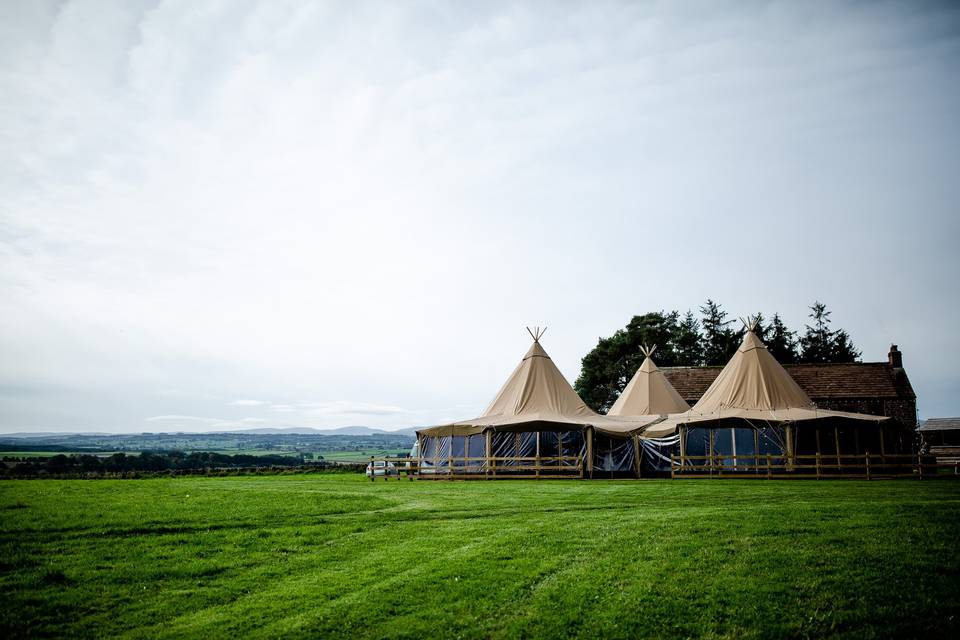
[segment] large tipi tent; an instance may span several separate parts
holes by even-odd
[[[469,473],[486,472],[494,462],[497,467],[523,467],[544,466],[571,467],[582,463],[589,472],[592,462],[592,438],[594,431],[615,434],[628,434],[639,430],[657,419],[652,417],[613,417],[597,414],[583,402],[540,344],[544,330],[530,331],[533,343],[521,361],[483,414],[476,418],[418,430],[418,454],[422,468],[434,471]]]
[[[748,319],[742,344],[714,382],[692,408],[650,427],[643,435],[650,437],[665,436],[679,431],[682,463],[705,464],[698,456],[725,456],[724,465],[754,467],[760,457],[774,456],[778,464],[787,462],[799,453],[827,452],[840,458],[842,432],[848,449],[865,449],[878,440],[880,432],[877,426],[889,418],[879,416],[819,409],[769,352],[755,332],[756,323]],[[823,447],[821,432],[828,430],[833,444],[829,447]],[[856,426],[873,427],[865,431]]]

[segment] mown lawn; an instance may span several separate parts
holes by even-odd
[[[38,636],[221,637],[546,637],[960,637],[960,481],[633,481],[367,482],[360,476],[339,474],[103,481],[0,481],[0,637]]]

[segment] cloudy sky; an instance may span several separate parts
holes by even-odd
[[[709,296],[734,315],[778,311],[797,329],[815,298],[825,302],[868,360],[884,360],[891,341],[899,343],[924,416],[960,415],[959,287],[960,265],[960,6],[930,2],[401,2],[7,0],[0,7],[0,431],[157,431],[272,426],[411,426],[478,414],[529,346],[524,325],[548,325],[544,345],[570,381],[578,375],[581,356],[635,314],[658,309],[695,309]]]

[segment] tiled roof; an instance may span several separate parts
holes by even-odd
[[[891,367],[887,362],[869,363],[806,364],[784,365],[786,370],[813,401],[833,399],[916,398],[904,369]],[[660,369],[685,400],[692,404],[699,399],[724,367],[660,367]]]
[[[960,430],[960,417],[954,417],[952,418],[930,418],[926,420],[918,427],[918,431],[929,431],[952,430]]]
[[[659,369],[677,391],[691,406],[699,399],[721,371],[723,367],[659,367]]]

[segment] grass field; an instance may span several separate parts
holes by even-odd
[[[326,460],[333,461],[368,462],[371,456],[381,457],[402,455],[408,453],[409,449],[365,449],[360,451],[346,450],[326,451],[322,450],[307,452],[317,458],[321,456]],[[241,450],[220,450],[216,452],[231,455],[242,454],[249,455],[277,455],[298,456],[300,451],[292,450],[245,449]]]
[[[323,451],[317,453],[316,455],[322,455],[325,460],[332,461],[368,462],[371,456],[379,457],[392,456],[400,456],[409,452],[409,449],[400,450],[396,449],[372,449],[374,450],[350,451],[331,451],[327,452]]]
[[[38,636],[223,637],[231,635],[345,637],[757,637],[957,637],[960,632],[960,481],[633,481],[369,482],[355,474],[97,481],[7,481],[0,484],[0,637]]]
[[[299,452],[294,450],[272,449],[218,449],[210,452],[227,455],[240,455],[263,456],[271,455],[286,456],[298,456]],[[207,450],[190,450],[190,452],[202,453]]]

